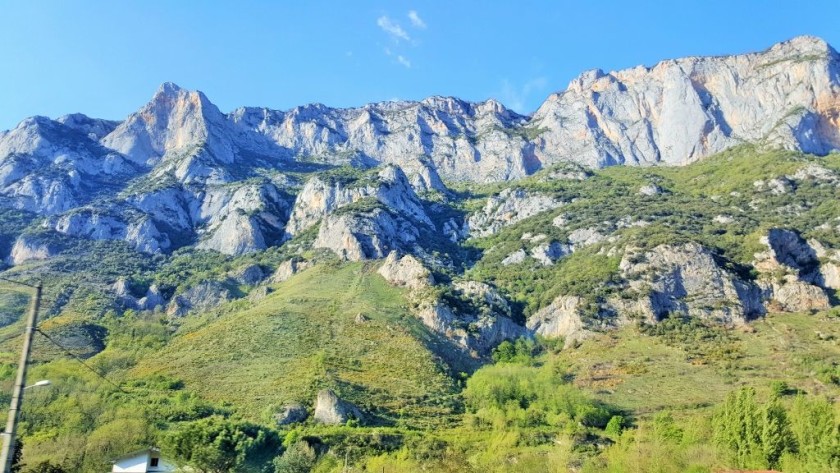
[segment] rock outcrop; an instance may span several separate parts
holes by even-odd
[[[790,229],[772,228],[761,240],[768,250],[755,254],[754,266],[762,275],[762,284],[768,296],[768,309],[790,312],[806,312],[826,309],[830,307],[830,300],[823,288],[834,288],[837,265],[831,262],[821,263],[817,252],[826,255],[828,251],[818,243],[813,247],[796,232]]]
[[[688,243],[678,246],[662,245],[645,252],[638,252],[631,249],[627,250],[620,264],[621,275],[627,282],[628,289],[638,294],[637,303],[622,308],[626,311],[636,309],[638,315],[654,322],[672,314],[702,318],[725,324],[741,324],[764,313],[761,290],[753,284],[740,278],[719,265],[715,256],[707,249],[696,243]]]
[[[138,251],[146,253],[158,253],[170,249],[172,245],[167,234],[161,232],[154,221],[144,216],[139,216],[135,219],[128,219],[127,216],[136,216],[134,212],[127,211],[109,210],[89,207],[76,210],[53,219],[51,223],[52,229],[60,233],[70,236],[100,240],[124,240]]]
[[[346,424],[348,420],[353,419],[363,423],[365,418],[360,410],[354,405],[338,397],[334,391],[327,389],[319,391],[316,398],[313,418],[320,423],[328,425],[339,425]]]
[[[378,174],[345,181],[339,178],[329,180],[318,177],[310,179],[297,196],[286,230],[287,236],[293,236],[310,227],[326,216],[341,208],[364,199],[373,199],[394,212],[409,219],[428,225],[432,224],[416,194],[403,171],[398,166],[386,166]]]
[[[583,299],[577,296],[559,296],[549,305],[541,309],[528,318],[527,327],[536,334],[548,338],[563,338],[566,347],[572,347],[578,342],[590,336],[592,332],[584,321]]]
[[[298,403],[290,403],[283,406],[281,410],[274,415],[275,422],[278,427],[286,426],[286,425],[303,422],[307,419],[309,414],[304,406]]]
[[[212,309],[233,298],[230,290],[221,283],[216,281],[207,281],[201,283],[174,297],[168,305],[166,313],[172,317],[178,317],[183,316],[190,312],[195,311],[199,312]]]
[[[769,289],[772,299],[768,305],[769,308],[787,312],[807,312],[825,310],[831,307],[829,299],[826,294],[820,287],[806,283],[791,275],[788,275],[783,278],[783,282],[781,283],[775,281],[767,285]]]
[[[551,266],[559,259],[564,256],[569,254],[573,250],[568,246],[555,241],[540,244],[531,250],[531,256],[541,264],[545,266]]]
[[[469,235],[473,237],[482,237],[494,234],[503,228],[543,212],[551,210],[563,205],[563,203],[549,196],[529,192],[522,189],[509,188],[502,191],[497,195],[489,198],[482,210],[471,215],[467,221]]]
[[[330,215],[324,218],[319,229],[318,236],[313,244],[313,248],[323,248],[331,250],[342,259],[352,261],[383,258],[394,250],[403,250],[410,249],[417,240],[419,234],[417,229],[408,221],[381,208],[375,208],[368,211]]]
[[[201,208],[190,217],[201,228],[193,229],[206,237],[197,247],[232,255],[238,255],[263,250],[282,241],[284,227],[289,211],[289,204],[271,182],[252,185],[248,184],[237,186],[218,186],[208,187],[201,199]]]
[[[776,45],[761,53],[720,57],[694,57],[663,61],[651,68],[641,67],[608,73],[598,70],[586,72],[572,81],[566,91],[552,95],[536,112],[530,122],[535,128],[549,130],[537,137],[534,153],[544,163],[572,156],[577,162],[596,167],[618,164],[684,164],[723,150],[743,141],[768,141],[776,146],[823,155],[840,145],[837,108],[840,60],[836,51],[819,38],[799,37]]]
[[[385,280],[394,285],[407,287],[413,289],[420,289],[434,285],[435,281],[431,273],[418,259],[411,255],[406,255],[399,257],[397,252],[391,252],[380,267],[378,272]]]
[[[240,284],[253,286],[263,281],[267,275],[261,266],[257,264],[251,264],[239,268],[228,275],[233,279],[233,280]]]
[[[282,262],[277,268],[273,274],[271,280],[275,283],[283,282],[287,280],[295,274],[306,269],[311,266],[311,262],[302,260],[297,258],[292,258],[292,259]]]
[[[449,339],[462,349],[477,357],[488,355],[493,347],[505,340],[515,339],[527,335],[525,327],[517,324],[511,319],[512,311],[507,301],[492,286],[476,281],[459,281],[452,286],[467,304],[460,304],[458,308],[452,307],[442,299],[424,299],[419,302],[416,316],[432,331]]]
[[[21,235],[15,241],[8,258],[9,265],[17,265],[34,260],[45,260],[57,254],[58,250],[52,243],[36,236],[32,235]]]

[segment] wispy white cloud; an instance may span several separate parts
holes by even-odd
[[[416,10],[410,10],[408,13],[408,18],[410,19],[412,26],[421,29],[425,29],[427,26],[423,19],[419,15]]]
[[[377,19],[377,25],[385,32],[397,41],[403,40],[407,41],[411,41],[411,39],[407,32],[396,22],[384,14]]]
[[[411,68],[411,63],[408,59],[401,55],[397,55],[397,62],[406,67],[407,68]]]
[[[520,113],[526,113],[531,111],[527,109],[529,99],[534,93],[538,93],[545,90],[548,85],[548,79],[542,75],[529,80],[520,86],[512,83],[506,79],[502,81],[502,86],[499,95],[500,100],[508,107]]]

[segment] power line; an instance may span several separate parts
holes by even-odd
[[[130,394],[123,390],[122,387],[115,383],[109,379],[104,375],[88,364],[82,359],[70,351],[38,328],[35,330],[42,335],[48,340],[84,366],[85,367],[103,380],[117,388],[121,393]]]
[[[13,334],[0,339],[0,344],[2,344],[8,341],[21,336],[23,334]]]
[[[4,277],[0,277],[0,280],[6,281],[11,283],[18,284],[30,287],[32,288],[36,288],[37,286],[32,284],[10,279]]]

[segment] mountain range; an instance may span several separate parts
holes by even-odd
[[[748,334],[775,314],[833,314],[840,281],[840,55],[822,39],[803,35],[756,53],[716,57],[687,57],[622,71],[586,71],[528,115],[516,113],[495,100],[473,103],[450,97],[376,103],[344,110],[313,104],[282,111],[247,106],[224,114],[202,93],[163,83],[149,102],[120,122],[78,115],[27,118],[0,136],[0,265],[4,278],[45,282],[44,331],[111,375],[141,388],[164,383],[190,403],[191,414],[172,414],[151,428],[155,433],[211,412],[257,419],[266,413],[282,430],[307,418],[307,403],[316,398],[314,419],[345,419],[331,408],[366,416],[372,425],[442,425],[437,417],[462,415],[461,382],[492,360],[511,359],[528,343],[557,344],[556,357],[592,346],[612,346],[631,327],[637,337],[695,337],[699,347],[731,345],[730,328]],[[57,439],[87,438],[117,411],[109,411],[83,428],[49,436],[46,418],[30,423],[35,458],[54,458]],[[840,376],[825,349],[810,362],[830,372],[827,383],[794,378],[810,389],[834,394]],[[21,300],[0,298],[0,337],[19,332]],[[698,357],[736,365],[738,358],[727,349]],[[40,374],[64,372],[42,352]],[[614,391],[592,388],[594,393],[628,402]],[[597,427],[569,414],[583,428]]]

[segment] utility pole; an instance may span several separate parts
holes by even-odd
[[[21,408],[26,380],[27,367],[32,344],[37,324],[37,320],[41,297],[42,287],[40,281],[35,287],[35,293],[26,324],[26,331],[15,384],[10,406],[7,424],[4,434],[5,439],[0,457],[0,462],[3,466],[3,473],[10,473],[14,455],[15,439],[16,430]]]

